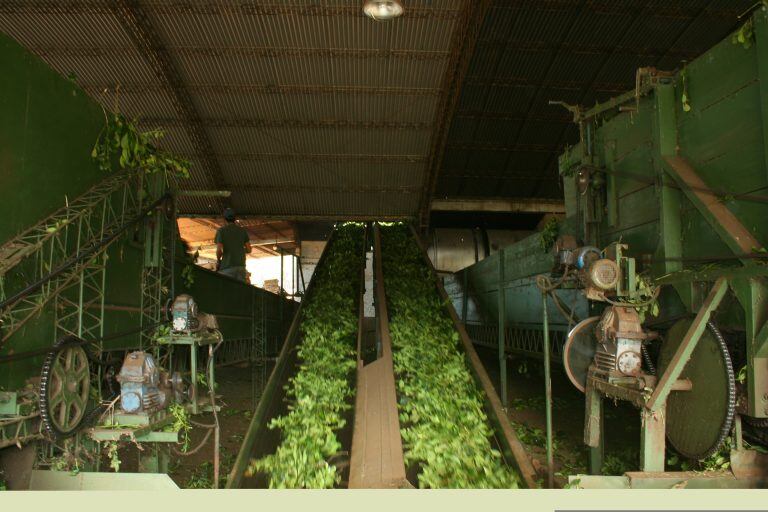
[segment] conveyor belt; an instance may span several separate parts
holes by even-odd
[[[380,237],[378,226],[374,226],[375,303],[381,351],[380,358],[364,366],[359,352],[355,421],[353,436],[349,484],[349,488],[397,488],[410,486],[406,479],[403,451],[398,414],[389,326],[381,262]]]
[[[397,401],[388,316],[382,268],[379,231],[377,225],[374,230],[375,292],[377,330],[381,347],[378,359],[365,365],[361,356],[361,332],[358,333],[358,358],[355,405],[351,446],[345,445],[343,449],[350,451],[348,488],[394,488],[411,487],[404,462]],[[245,480],[244,474],[250,460],[273,450],[278,436],[267,428],[269,421],[284,409],[284,386],[297,369],[296,347],[299,342],[299,326],[302,313],[301,307],[296,315],[278,360],[254,416],[228,481],[227,487],[264,486],[264,482],[258,479]],[[521,484],[527,487],[536,487],[536,474],[503,409],[499,398],[474,348],[447,297],[423,248],[418,245],[435,278],[436,292],[440,294],[461,341],[460,348],[464,353],[477,386],[484,392],[485,410],[507,464],[515,468],[522,478]],[[358,331],[363,323],[362,286],[360,286]],[[307,293],[309,297],[312,289],[311,282]],[[414,231],[414,243],[419,244]]]

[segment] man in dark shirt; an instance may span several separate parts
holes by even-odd
[[[215,236],[215,241],[217,248],[218,271],[223,274],[245,282],[248,282],[245,264],[247,254],[251,252],[251,247],[247,231],[242,227],[235,223],[235,212],[231,207],[224,210],[224,217],[228,224],[218,229]]]

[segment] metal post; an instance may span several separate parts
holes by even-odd
[[[284,326],[283,303],[283,288],[284,266],[283,248],[278,248],[279,255],[280,259],[280,275],[278,291],[279,293],[279,311],[281,331]]]
[[[194,342],[190,344],[190,397],[192,404],[192,414],[198,414],[198,409],[197,376],[197,346]]]
[[[297,260],[297,264],[302,286],[302,294],[306,294],[306,285],[301,262],[301,257],[299,256]]]
[[[657,410],[641,409],[641,471],[646,472],[663,472],[665,468],[665,407]]]
[[[656,387],[651,396],[646,403],[646,410],[664,412],[667,398],[674,384],[679,377],[702,335],[712,312],[719,306],[728,288],[728,281],[721,276],[715,283],[708,296],[670,362],[665,372],[660,378]]]
[[[500,372],[500,385],[502,406],[506,409],[508,407],[507,384],[507,370],[505,350],[506,326],[505,311],[506,307],[504,281],[504,255],[503,250],[499,250],[499,268],[498,291],[498,353]]]
[[[590,474],[595,475],[601,475],[604,456],[604,428],[603,399],[599,392],[588,382],[585,391],[586,398],[585,403],[585,443],[589,448],[589,466]]]
[[[545,397],[546,419],[546,444],[547,466],[547,485],[549,489],[554,488],[554,472],[553,449],[552,420],[552,395],[550,365],[550,345],[548,319],[547,293],[542,293],[543,317],[543,348],[545,379]]]
[[[467,320],[468,306],[468,269],[464,269],[462,273],[463,277],[463,282],[462,305],[462,317],[461,315],[462,323],[466,324]]]

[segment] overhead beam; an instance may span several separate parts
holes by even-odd
[[[481,110],[458,110],[453,118],[458,119],[483,119],[516,122],[524,121],[528,119],[534,121],[568,124],[573,123],[573,115],[566,114],[534,113],[528,116],[523,112],[496,112]]]
[[[453,198],[432,199],[432,211],[461,212],[517,213],[556,213],[561,214],[565,213],[564,200],[552,199],[508,198]]]
[[[165,49],[176,56],[193,57],[232,57],[277,58],[305,58],[350,59],[391,59],[409,61],[437,61],[449,59],[449,52],[441,51],[401,49],[339,48],[274,47],[226,46],[221,47],[203,46],[169,46]],[[29,48],[34,53],[43,57],[95,58],[112,57],[122,57],[135,51],[135,47],[119,46],[100,47],[96,46],[42,46]]]
[[[240,119],[222,119],[206,118],[200,120],[201,124],[207,128],[234,128],[238,129],[249,128],[308,128],[369,130],[376,129],[402,131],[406,130],[419,131],[430,130],[434,126],[430,123],[386,120],[363,121],[346,119],[263,119],[258,118]],[[185,123],[185,119],[162,117],[147,117],[139,119],[142,124],[162,126],[164,127],[181,126]]]
[[[366,86],[343,86],[304,84],[296,85],[261,84],[235,84],[227,83],[205,84],[193,84],[186,84],[186,91],[191,92],[212,95],[230,95],[234,94],[259,95],[318,95],[322,94],[337,95],[405,96],[437,96],[441,93],[439,88],[421,88]],[[97,94],[107,91],[114,91],[118,89],[122,93],[134,94],[159,93],[167,92],[169,86],[165,84],[135,82],[131,83],[77,83],[90,94]]]
[[[682,157],[665,155],[664,160],[667,165],[664,167],[681,188],[687,197],[722,240],[735,254],[751,254],[755,251],[764,249],[762,245],[754,236],[723,202],[718,195],[710,191],[707,186],[687,159]],[[755,262],[745,261],[747,265]]]
[[[218,16],[229,15],[254,16],[361,17],[365,16],[360,6],[287,5],[278,3],[256,5],[236,3],[228,4],[221,4],[209,1],[174,1],[169,3],[165,0],[151,0],[143,2],[153,13],[167,15],[195,15]],[[110,10],[109,2],[102,0],[70,0],[65,3],[55,0],[4,0],[0,5],[0,14],[20,14],[32,12],[39,14],[107,14]],[[450,21],[459,17],[459,11],[450,9],[426,7],[410,7],[406,10],[408,19],[433,19]]]
[[[422,188],[416,185],[402,186],[385,186],[367,185],[349,186],[341,185],[337,186],[333,185],[266,185],[248,184],[246,185],[236,185],[233,190],[235,194],[245,192],[280,193],[280,192],[307,193],[331,192],[344,193],[376,193],[411,194],[419,192]]]
[[[479,36],[480,29],[491,4],[491,0],[463,0],[458,26],[454,28],[451,44],[451,55],[443,79],[441,96],[437,107],[429,159],[426,169],[422,196],[419,207],[420,226],[423,231],[429,224],[430,206],[444,155],[450,126],[469,67],[469,63]]]
[[[683,49],[673,49],[669,50],[658,48],[640,47],[619,45],[615,46],[605,45],[571,44],[561,50],[561,55],[600,55],[611,54],[631,57],[654,58],[665,56],[673,56],[682,60],[691,60],[699,56],[699,52],[687,51]],[[520,40],[509,40],[503,39],[483,39],[478,42],[478,50],[503,48],[517,52],[524,52],[547,53],[557,51],[559,46],[548,41]]]
[[[492,77],[473,76],[466,79],[466,85],[505,88],[522,88],[551,89],[581,91],[587,87],[596,92],[603,93],[622,93],[633,88],[633,79],[626,82],[599,82],[567,81],[547,79],[539,80],[535,80],[525,77],[506,77],[502,78]]]
[[[469,171],[462,171],[458,174],[454,174],[449,171],[444,171],[441,175],[441,180],[446,179],[477,180],[486,180],[522,181],[531,180],[555,181],[559,182],[560,178],[556,172],[552,174],[543,174],[539,171],[522,173],[512,172],[506,173],[500,170],[485,172],[470,169]]]
[[[571,12],[576,8],[580,7],[580,2],[576,0],[518,0],[513,2],[495,3],[491,9],[501,11],[537,11],[560,12]],[[648,18],[672,18],[682,20],[689,20],[698,17],[686,6],[676,6],[671,2],[658,5],[653,11],[648,14]],[[591,0],[587,6],[589,12],[597,14],[605,14],[622,15],[626,14],[626,5],[612,0]],[[743,14],[743,9],[707,8],[704,14],[708,17],[733,21]]]
[[[408,155],[386,154],[382,155],[350,154],[313,154],[291,153],[226,153],[217,155],[221,161],[347,161],[389,163],[397,162],[410,163],[417,163],[426,161],[428,157],[420,155]]]
[[[347,214],[296,214],[269,212],[250,216],[260,219],[280,221],[346,221],[361,222],[370,221],[393,222],[408,221],[413,220],[414,216],[412,214],[378,215],[366,213],[355,212]],[[179,215],[191,219],[202,218],[209,218],[213,215],[209,212],[184,212]],[[238,217],[241,221],[248,218],[249,215],[239,215]]]
[[[170,94],[174,108],[184,120],[185,127],[193,146],[198,161],[202,163],[203,171],[215,189],[223,190],[228,188],[220,168],[215,158],[213,149],[201,122],[193,102],[175,65],[164,47],[143,8],[137,0],[114,0],[108,3],[114,14],[158,79]],[[230,205],[229,198],[221,197],[216,199],[220,205]]]
[[[527,144],[519,143],[508,145],[501,145],[489,143],[477,142],[454,142],[446,145],[446,149],[462,150],[469,151],[483,151],[506,152],[526,152],[549,153],[558,153],[562,151],[564,145],[559,146],[550,144]]]

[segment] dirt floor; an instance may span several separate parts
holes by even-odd
[[[221,430],[220,439],[220,487],[224,486],[228,474],[233,464],[250,422],[252,409],[252,371],[250,367],[232,367],[217,368],[217,402],[221,407],[218,416]],[[213,463],[214,451],[213,434],[201,448],[191,455],[180,455],[175,447],[171,451],[168,475],[182,488],[213,489]],[[118,456],[120,461],[120,471],[134,472],[138,470],[138,448],[129,444],[120,448]],[[190,435],[189,452],[195,450],[204,438],[208,429],[193,425]],[[213,424],[214,420],[211,412],[190,417],[194,422],[205,424]],[[102,454],[102,470],[109,470],[110,459],[106,454]]]
[[[530,453],[534,466],[540,473],[540,483],[545,482],[546,462],[545,411],[543,365],[535,361],[523,359],[510,359],[508,365],[509,417],[519,437]],[[553,365],[552,382],[556,485],[562,487],[567,483],[567,476],[588,471],[588,452],[582,441],[584,412],[584,395],[572,386],[559,366]],[[217,369],[217,399],[222,406],[219,416],[221,428],[221,458],[220,487],[223,487],[250,422],[252,403],[252,370],[248,367],[228,367]],[[618,474],[639,468],[639,449],[640,422],[638,413],[628,404],[605,401],[606,448],[603,474]],[[168,475],[182,488],[213,488],[213,445],[212,436],[200,450],[187,457],[172,452]],[[498,386],[499,371],[495,351],[478,348],[478,352],[493,382]],[[137,471],[137,449],[130,445],[120,449],[121,471]],[[206,428],[194,427],[190,435],[190,449],[194,450],[206,434]],[[193,417],[194,421],[205,424],[213,424],[213,414],[207,413]],[[105,455],[102,468],[109,468],[109,459]]]
[[[543,363],[527,359],[509,359],[507,367],[509,407],[508,414],[518,436],[529,452],[543,484],[546,474],[546,442],[545,389]],[[563,487],[567,482],[567,476],[588,472],[588,452],[583,442],[584,410],[584,395],[573,386],[559,366],[553,364],[552,371],[554,450],[556,486]],[[620,402],[615,403],[606,400],[604,405],[606,440],[603,474],[614,475],[639,468],[639,451],[640,421],[638,412],[629,404]],[[495,351],[478,347],[478,352],[490,377],[498,389],[499,381],[499,369]]]

